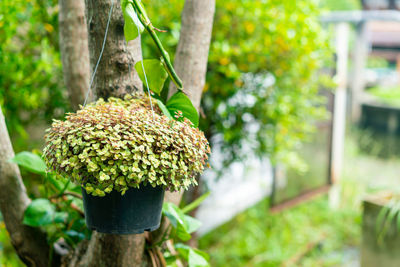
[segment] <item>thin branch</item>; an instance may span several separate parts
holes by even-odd
[[[285,261],[281,264],[281,267],[286,267],[298,265],[296,264],[301,261],[301,259],[307,255],[309,253],[321,243],[325,237],[324,234],[314,241],[307,243],[305,246],[300,249],[298,253],[297,253],[292,257]]]
[[[164,33],[168,31],[167,30],[163,30],[155,27],[154,28],[156,31]]]
[[[85,216],[83,211],[77,206],[75,204],[71,203],[70,206],[72,209],[76,211],[83,217]]]
[[[167,266],[167,264],[163,255],[161,251],[160,247],[157,247],[153,248],[153,251],[155,251],[155,253],[157,256],[160,263],[160,266],[165,267]]]
[[[73,203],[70,203],[70,207],[74,210],[78,212],[83,218],[84,216],[84,212],[77,206]],[[51,198],[50,196],[50,200],[54,203],[58,202],[55,200],[58,196],[54,198]],[[68,201],[67,197],[65,196],[67,195],[63,195],[61,196],[64,201]]]
[[[67,191],[66,191],[61,194],[56,194],[52,196],[49,197],[50,200],[63,197],[66,196],[72,196],[77,198],[82,199],[82,197],[79,193]]]
[[[152,250],[147,250],[149,254],[151,260],[152,266],[153,267],[157,267],[157,265],[154,253]]]

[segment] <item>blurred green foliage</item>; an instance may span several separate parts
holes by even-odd
[[[6,230],[4,222],[0,219],[0,266],[5,267],[23,267],[25,266],[19,259],[12,245],[11,244],[8,232]],[[0,217],[1,219],[1,215],[0,213]]]
[[[214,230],[200,239],[199,246],[210,254],[211,266],[238,266],[251,267],[296,266],[344,266],[346,248],[358,246],[360,242],[360,234],[361,212],[360,208],[342,208],[338,210],[330,210],[328,198],[324,196],[310,202],[276,214],[269,214],[268,209],[268,204],[265,200],[237,216],[230,222]],[[297,258],[297,262],[288,263]]]
[[[361,1],[359,0],[322,0],[321,2],[321,6],[331,11],[351,10],[354,10],[361,9]]]
[[[58,8],[56,0],[41,0],[21,1],[1,0],[0,5],[0,104],[4,113],[10,134],[13,140],[14,148],[18,151],[23,149],[37,147],[38,143],[32,141],[26,128],[42,122],[50,122],[51,118],[63,116],[68,107],[62,79],[62,74],[58,43]]]
[[[373,56],[369,56],[367,60],[367,68],[389,68],[390,66],[390,65],[389,61],[381,57]]]
[[[281,1],[275,0],[259,1],[245,0],[247,1],[232,0],[230,1],[217,1],[217,6],[208,66],[207,83],[204,89],[202,108],[206,117],[202,119],[200,125],[213,144],[219,143],[225,156],[224,161],[225,167],[234,161],[244,159],[250,151],[242,147],[249,147],[252,152],[262,156],[270,156],[273,160],[294,165],[301,165],[301,160],[293,150],[298,147],[314,129],[312,125],[315,120],[323,117],[322,98],[317,95],[320,85],[328,79],[319,72],[324,62],[331,55],[325,32],[318,23],[319,5],[318,1]],[[170,53],[174,51],[179,32],[179,12],[170,12],[181,10],[183,1],[152,1],[149,5],[149,15],[156,27],[169,29],[169,34],[160,34],[169,49]],[[145,39],[145,55],[155,54],[146,47],[152,47],[151,40]]]

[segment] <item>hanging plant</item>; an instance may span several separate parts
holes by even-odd
[[[123,195],[129,187],[138,188],[142,185],[162,186],[172,191],[189,188],[188,186],[196,184],[196,175],[202,173],[210,149],[203,132],[193,127],[193,122],[183,117],[179,116],[180,112],[175,115],[176,120],[172,120],[163,114],[159,107],[151,110],[148,97],[140,93],[133,95],[127,95],[124,100],[117,98],[111,98],[107,101],[100,99],[67,116],[65,121],[54,121],[46,136],[46,146],[44,150],[44,157],[48,167],[57,173],[65,177],[69,177],[72,181],[83,186],[88,194],[95,196],[103,196],[115,189]],[[176,100],[172,98],[167,103],[166,108],[173,108]]]
[[[148,59],[136,63],[135,68],[141,80],[147,88],[148,96],[142,93],[127,95],[122,99],[110,97],[107,101],[101,99],[82,107],[75,113],[69,113],[64,121],[55,120],[46,135],[46,146],[44,150],[44,159],[49,169],[81,186],[82,190],[87,228],[106,233],[129,234],[155,230],[159,227],[164,193],[165,189],[175,191],[186,189],[191,185],[196,185],[196,176],[202,173],[210,152],[209,144],[203,133],[198,128],[199,119],[198,112],[184,92],[182,83],[172,66],[168,55],[162,46],[141,3],[135,0],[123,0],[121,4],[125,20],[124,32],[127,41],[137,38],[143,30],[147,29],[160,52],[160,59]],[[163,101],[160,95],[168,75],[178,90],[168,101]],[[113,8],[112,3],[109,14],[109,21]],[[96,65],[90,85],[97,69]]]

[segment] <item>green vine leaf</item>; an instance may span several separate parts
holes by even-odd
[[[206,253],[200,250],[181,243],[177,243],[176,245],[175,243],[175,248],[183,259],[184,259],[188,262],[188,266],[191,267],[206,267],[210,266],[209,262],[209,255]]]
[[[137,11],[138,17],[142,25],[144,25],[146,29],[154,41],[164,63],[172,82],[175,84],[179,91],[183,89],[182,81],[176,73],[171,63],[168,55],[156,33],[155,28],[152,24],[146,13],[145,9],[140,0],[125,0],[133,6],[135,11]]]
[[[172,203],[168,202],[163,204],[163,212],[165,216],[169,219],[174,229],[175,229],[176,235],[180,240],[186,241],[192,238],[190,234],[196,231],[201,226],[201,222],[194,218],[184,214],[181,209]]]
[[[44,175],[46,171],[46,166],[42,158],[39,156],[33,153],[26,151],[17,154],[14,158],[10,159],[10,162],[16,163],[17,164],[22,167],[23,167],[32,172],[35,173]]]
[[[191,267],[209,267],[210,265],[208,261],[204,258],[202,254],[199,253],[195,250],[191,249],[189,252],[188,258],[188,266]]]
[[[157,103],[159,108],[160,108],[164,115],[166,115],[169,119],[173,119],[170,113],[167,108],[161,100],[157,99]]]
[[[192,233],[198,230],[200,227],[202,223],[198,220],[193,217],[186,215],[184,216],[184,220],[187,232],[190,233]]]
[[[178,111],[182,111],[182,116],[188,119],[193,123],[194,127],[198,127],[199,121],[199,116],[197,111],[193,105],[190,99],[182,92],[178,91],[167,101],[166,106],[172,116],[176,116]]]
[[[131,2],[131,1],[127,0],[123,0],[121,4],[122,9],[125,22],[124,27],[124,34],[127,42],[136,39],[138,36],[138,28],[141,34],[144,30],[144,27],[137,15],[135,11]]]
[[[27,225],[34,227],[37,227],[47,225],[53,223],[56,215],[55,206],[47,199],[40,198],[32,201],[25,211],[24,216],[23,222],[26,226]]]
[[[160,60],[156,59],[147,59],[143,60],[143,63],[146,74],[150,90],[154,92],[155,94],[160,95],[161,92],[163,88],[164,83],[168,76],[168,74]],[[142,61],[141,61],[140,61],[135,64],[135,68],[144,86],[146,86],[146,80],[143,72]]]

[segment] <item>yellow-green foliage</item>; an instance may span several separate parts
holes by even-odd
[[[232,162],[245,160],[248,156],[254,154],[264,157],[269,157],[273,162],[288,165],[301,170],[304,166],[298,153],[303,142],[309,139],[315,128],[315,121],[324,117],[323,98],[318,94],[318,90],[329,85],[329,79],[319,71],[332,56],[329,45],[328,31],[324,30],[320,23],[321,9],[316,0],[230,0],[228,1],[216,1],[216,9],[207,72],[207,82],[204,88],[201,107],[207,116],[200,119],[200,128],[204,130],[210,140],[215,139],[222,151],[224,164],[215,164],[215,168],[229,166]],[[159,35],[173,59],[175,46],[178,42],[180,17],[184,2],[180,0],[142,0],[148,8],[148,12],[153,24],[168,30],[171,34]],[[143,40],[147,45],[143,46],[144,55],[152,55],[153,40],[144,35]]]
[[[157,107],[152,113],[149,104],[149,98],[141,94],[132,95],[127,95],[124,100],[116,98],[111,98],[107,101],[100,99],[96,102],[83,107],[76,113],[68,114],[65,121],[55,120],[48,131],[44,153],[46,163],[49,168],[63,176],[68,177],[74,182],[83,185],[87,192],[96,196],[103,196],[114,189],[124,194],[129,187],[137,187],[141,184],[149,184],[153,186],[164,186],[170,190],[178,190],[196,183],[195,177],[198,173],[202,173],[210,152],[209,144],[202,131],[192,127],[190,121],[186,120],[182,122],[168,119]]]

